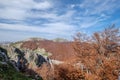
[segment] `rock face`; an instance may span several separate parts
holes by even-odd
[[[20,73],[18,67],[15,66],[15,62],[14,64],[8,57],[6,53],[6,50],[5,49],[0,47],[0,80],[32,80],[32,78],[30,78]]]
[[[13,65],[17,71],[24,71],[29,67],[27,66],[32,65],[34,67],[39,67],[44,63],[46,63],[51,64],[48,62],[50,62],[48,58],[43,56],[39,54],[29,50],[23,51],[17,48],[13,47],[8,47],[5,49],[1,47],[0,48],[0,59],[1,63],[5,64],[2,62],[7,62],[8,61],[13,64]]]
[[[4,62],[8,61],[7,50],[3,49],[5,48],[0,47],[0,61],[3,62]]]

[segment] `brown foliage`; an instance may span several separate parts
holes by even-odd
[[[74,66],[66,64],[61,64],[63,65],[55,66],[55,80],[85,80],[84,72],[83,74],[82,72],[80,69],[76,69]]]
[[[51,66],[45,63],[43,65],[35,70],[36,73],[44,79],[42,80],[53,80],[54,78],[54,72],[52,68],[50,67]]]
[[[46,41],[39,41],[35,42],[37,47],[44,48],[46,49],[46,51],[53,53],[52,57],[51,57],[52,59],[63,60],[67,62],[65,63],[60,65],[54,66],[54,70],[47,66],[46,64],[39,68],[35,70],[39,75],[43,77],[44,80],[49,80],[53,79],[58,80],[114,80],[118,79],[118,74],[120,70],[120,36],[119,29],[115,28],[114,25],[110,27],[109,27],[98,33],[99,32],[94,33],[91,39],[84,34],[80,33],[77,34],[74,38],[74,42],[53,42],[48,40]],[[77,56],[77,58],[75,57],[73,57],[75,53],[76,57]],[[25,46],[26,42],[22,45]],[[36,48],[31,48],[34,49]],[[34,47],[33,45],[32,47]],[[69,61],[70,60],[72,61]],[[74,60],[76,61],[73,61]]]
[[[103,32],[98,33],[94,33],[93,38],[94,39],[88,42],[87,40],[85,40],[80,39],[84,35],[79,35],[78,37],[78,34],[76,35],[74,43],[74,48],[77,53],[77,55],[79,58],[79,59],[84,66],[84,68],[85,70],[82,69],[83,72],[85,72],[85,75],[86,79],[91,80],[97,80],[95,79],[102,80],[116,80],[118,78],[118,74],[120,69],[120,51],[119,53],[120,49],[120,44],[119,46],[120,38],[119,29],[115,28],[114,25],[110,27],[109,27],[104,30],[103,31]]]
[[[67,59],[70,59],[76,56],[74,55],[75,51],[73,48],[72,43],[73,42],[54,42],[50,40],[43,40],[41,41],[25,41],[21,46],[22,48],[26,48],[34,50],[35,49],[38,47],[41,48],[43,48],[48,52],[52,53],[52,57],[51,55],[50,58],[58,60],[62,60],[63,61]]]

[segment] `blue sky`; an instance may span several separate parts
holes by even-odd
[[[102,30],[103,28],[113,24],[116,24],[117,27],[120,27],[120,0],[0,0],[0,41],[17,41],[26,39],[32,37],[40,37],[49,39],[53,39],[59,37],[65,38],[68,39],[72,39],[72,37],[75,33],[79,32],[83,32],[89,35],[90,34],[94,33],[93,32]]]

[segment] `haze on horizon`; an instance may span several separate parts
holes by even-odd
[[[23,40],[32,37],[40,37],[49,39],[60,38],[72,39],[72,35],[73,35],[78,32],[83,32],[90,35],[92,33],[96,31],[99,31],[106,27],[111,25],[114,24],[118,27],[120,27],[120,1],[118,0],[73,0],[0,0],[0,41],[14,41]]]

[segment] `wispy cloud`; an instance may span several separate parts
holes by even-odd
[[[116,11],[120,9],[120,1],[116,0],[103,0],[105,1],[99,0],[83,0],[81,3],[73,4],[70,5],[71,8],[74,9],[78,8],[80,11],[80,13],[79,11],[76,17],[75,15],[75,21],[80,24],[78,25],[82,28],[86,28],[95,26],[100,24],[100,23],[105,21],[113,17],[113,15]]]
[[[40,36],[55,37],[59,36],[62,37],[66,37],[70,36],[77,31],[87,30],[89,28],[97,27],[101,25],[101,24],[105,25],[107,23],[112,23],[115,17],[117,18],[116,15],[118,16],[120,12],[116,13],[116,11],[120,11],[120,1],[116,0],[103,0],[105,1],[99,0],[82,0],[74,2],[75,1],[69,0],[65,0],[67,1],[62,0],[56,1],[58,0],[0,0],[0,31],[5,30],[9,30],[11,34],[13,33],[11,30],[22,32],[32,32],[32,33],[36,32],[40,34],[42,35]],[[3,32],[0,32],[0,34],[3,34]],[[9,33],[5,33],[6,35]],[[21,35],[22,37],[25,35]],[[117,24],[119,20],[118,19]]]
[[[70,31],[72,33],[75,31],[74,26],[69,24],[63,23],[59,22],[61,23],[55,23],[45,24],[40,27],[38,26],[28,26],[26,25],[12,24],[0,23],[0,29],[11,30],[17,31],[21,31],[36,32],[42,33],[53,34],[54,35],[59,34],[64,36],[65,35],[70,35],[69,32]]]
[[[0,3],[0,11],[1,15],[0,13],[0,18],[7,19],[11,19],[22,20],[26,18],[27,16],[28,18],[29,12],[29,11],[33,9],[38,10],[46,10],[52,8],[52,3],[49,2],[45,0],[46,1],[35,2],[37,1],[31,0],[11,0],[13,1],[7,0],[1,0]]]
[[[72,3],[71,8],[78,7],[81,9],[85,9],[84,10],[83,12],[88,14],[85,15],[97,14],[98,15],[102,13],[108,13],[109,14],[115,11],[115,10],[120,8],[120,4],[119,6],[120,2],[120,1],[116,0],[103,0],[105,1],[99,0],[83,0],[83,2],[77,4],[73,4]]]

